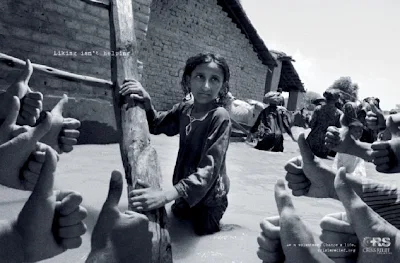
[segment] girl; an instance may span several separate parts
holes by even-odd
[[[200,235],[216,233],[220,230],[219,223],[228,205],[227,194],[229,190],[229,180],[227,176],[225,160],[231,131],[231,125],[229,113],[222,105],[229,88],[230,71],[225,59],[217,55],[209,53],[197,55],[188,59],[183,74],[181,84],[185,94],[192,93],[193,99],[174,105],[171,110],[163,112],[157,112],[152,105],[150,96],[138,81],[128,81],[120,88],[120,95],[144,102],[149,127],[151,134],[159,134],[163,133],[169,136],[180,135],[179,151],[173,176],[173,188],[169,190],[162,190],[147,188],[134,190],[129,193],[130,203],[135,210],[142,211],[152,210],[163,206],[172,201],[176,201],[172,206],[172,213],[179,218],[191,220],[196,234]]]

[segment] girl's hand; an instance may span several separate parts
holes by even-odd
[[[125,80],[123,85],[120,88],[119,94],[122,96],[125,96],[130,100],[142,102],[144,104],[145,110],[150,110],[151,108],[151,98],[149,94],[142,86],[139,81],[133,80]]]
[[[138,179],[138,184],[142,185],[145,189],[138,189],[132,190],[129,194],[129,202],[133,210],[138,211],[148,211],[156,209],[161,207],[168,203],[166,195],[162,190],[150,188],[150,186],[142,181]]]

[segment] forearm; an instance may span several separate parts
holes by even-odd
[[[156,117],[157,116],[157,112],[152,104],[149,105],[151,106],[144,106],[145,112],[146,110],[146,115],[148,122],[149,122],[153,121]]]
[[[16,231],[13,223],[6,221],[1,221],[0,224],[0,262],[14,263],[15,262],[23,262],[24,256],[22,244],[22,240],[20,236]]]
[[[354,147],[350,147],[346,153],[352,155],[356,156],[365,160],[366,161],[370,162],[372,161],[372,157],[371,155],[372,153],[371,144],[359,141],[355,141],[355,143]]]

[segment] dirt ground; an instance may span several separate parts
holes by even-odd
[[[223,231],[213,235],[202,237],[196,237],[187,223],[177,221],[170,216],[170,232],[172,240],[174,263],[227,262],[260,262],[256,255],[257,247],[256,238],[260,232],[259,223],[264,217],[276,215],[277,211],[273,191],[275,182],[280,178],[284,178],[285,174],[283,167],[286,161],[299,154],[297,144],[292,142],[290,138],[285,137],[284,145],[285,149],[284,153],[273,153],[259,151],[242,142],[232,142],[229,148],[227,158],[227,167],[231,182],[231,187],[229,195],[229,206],[222,220]],[[71,154],[62,155],[58,167],[55,187],[63,189],[72,189],[78,191],[83,195],[84,203],[90,213],[86,221],[88,228],[88,232],[84,237],[84,243],[79,249],[71,250],[59,256],[44,262],[83,262],[90,248],[90,235],[99,212],[107,194],[110,174],[113,169],[123,170],[118,145],[93,145],[77,146]],[[318,236],[320,232],[319,221],[324,215],[344,210],[338,201],[326,199],[314,199],[303,197],[297,198],[293,200],[298,212],[312,230],[318,244]],[[152,137],[152,143],[157,150],[164,177],[164,186],[170,185],[178,147],[178,137],[169,137],[161,135]],[[0,193],[0,214],[2,219],[12,218],[16,216],[30,193],[7,189],[1,186]],[[378,179],[382,182],[393,183],[400,185],[400,181],[396,175],[387,175],[377,174],[371,164],[367,164],[368,177]],[[127,209],[127,195],[125,190],[120,205],[120,209]],[[296,128],[294,134],[298,134],[301,130]],[[170,205],[166,208],[170,215]],[[333,160],[326,160],[330,165]]]

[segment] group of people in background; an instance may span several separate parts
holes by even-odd
[[[299,244],[315,244],[312,233],[296,211],[284,180],[279,180],[274,187],[279,216],[264,219],[261,224],[261,233],[257,240],[259,245],[258,256],[265,262],[335,262],[338,258],[360,262],[395,262],[400,256],[400,216],[397,208],[400,198],[396,186],[383,184],[364,178],[365,171],[356,168],[364,161],[374,163],[377,171],[384,173],[400,173],[400,142],[399,135],[400,115],[385,117],[379,107],[379,100],[370,98],[360,103],[349,102],[338,107],[339,92],[329,89],[323,94],[327,103],[317,106],[309,123],[311,130],[307,138],[302,134],[296,139],[292,133],[290,117],[283,105],[283,98],[279,91],[266,94],[263,102],[269,105],[262,111],[250,132],[250,139],[257,138],[256,149],[283,152],[283,134],[287,133],[299,146],[301,155],[288,161],[285,166],[287,186],[294,196],[306,196],[314,198],[332,198],[342,202],[346,211],[325,216],[321,221],[322,233],[320,239],[326,244],[354,244],[354,251],[333,251]],[[123,178],[120,172],[114,171],[111,176],[109,191],[92,233],[91,248],[86,262],[151,262],[152,236],[148,229],[148,220],[141,212],[156,209],[172,202],[173,216],[192,222],[194,232],[200,236],[220,232],[220,221],[228,206],[229,181],[226,159],[232,127],[229,114],[223,103],[229,91],[230,69],[224,57],[210,53],[202,53],[187,59],[181,83],[185,95],[190,93],[193,99],[184,101],[163,112],[157,111],[148,92],[137,80],[126,80],[120,87],[119,95],[144,105],[150,132],[155,135],[163,133],[169,136],[180,135],[179,148],[171,187],[164,190],[151,188],[146,182],[138,181],[140,188],[129,192],[129,204],[135,211],[121,213],[118,208],[123,186]],[[31,89],[28,84],[33,69],[29,59],[20,77],[0,96],[0,153],[0,185],[33,192],[15,220],[0,222],[0,262],[33,262],[50,258],[81,245],[86,226],[84,222],[87,212],[82,205],[82,196],[77,192],[54,189],[54,179],[59,155],[71,152],[79,136],[79,120],[62,117],[63,105],[68,102],[66,96],[49,112],[43,112],[43,95]],[[379,255],[364,252],[360,246],[366,237],[389,237],[391,254]],[[326,166],[319,159],[342,154],[333,167]],[[342,160],[349,160],[344,155],[358,159],[353,170]]]

